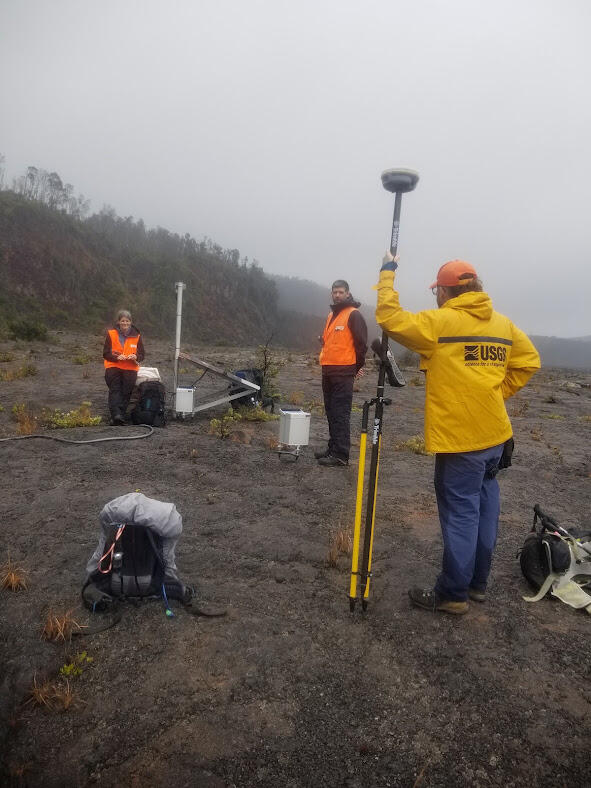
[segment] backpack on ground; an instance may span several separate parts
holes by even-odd
[[[591,596],[583,589],[591,587],[591,533],[577,533],[572,529],[568,531],[557,523],[554,518],[545,514],[537,504],[534,508],[534,519],[532,528],[518,554],[522,572],[527,581],[538,593],[532,597],[524,597],[525,601],[532,602],[541,600],[549,592],[571,606],[577,608],[584,608],[591,614]]]
[[[259,386],[259,391],[247,391],[242,397],[238,397],[232,401],[233,407],[258,407],[262,402],[262,388],[264,380],[262,369],[250,368],[235,371],[234,375],[249,382]],[[229,387],[230,394],[240,390],[238,383],[231,383]]]
[[[275,401],[278,397],[263,396],[264,377],[264,373],[262,369],[254,368],[250,368],[242,370],[238,370],[233,373],[237,376],[259,386],[259,390],[246,392],[243,397],[237,397],[232,403],[233,407],[254,407],[270,408],[271,413],[274,413]],[[231,394],[240,389],[236,383],[232,383],[229,388]]]
[[[165,405],[166,399],[165,387],[161,382],[154,380],[149,380],[139,384],[138,389],[139,400],[131,413],[131,419],[134,424],[144,424],[156,427],[164,427],[166,424]]]
[[[198,601],[194,587],[182,583],[177,573],[175,550],[182,531],[182,519],[174,504],[151,499],[140,493],[130,493],[112,500],[104,506],[99,516],[100,536],[98,544],[87,564],[85,581],[81,592],[83,604],[93,612],[102,612],[116,609],[120,600],[158,598],[164,601],[167,616],[174,616],[168,600],[179,600],[186,609],[196,615],[215,617],[224,616],[226,611]],[[104,626],[81,632],[92,633],[102,631]]]
[[[127,598],[162,597],[165,601],[169,598],[185,602],[190,600],[193,590],[178,579],[175,558],[175,548],[182,531],[182,519],[174,505],[150,499],[140,493],[131,493],[112,500],[103,509],[100,515],[101,533],[98,545],[88,563],[86,580],[82,592],[83,603],[92,611],[106,610],[117,600]]]

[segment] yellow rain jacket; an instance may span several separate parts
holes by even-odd
[[[411,314],[400,306],[398,293],[394,289],[394,272],[382,271],[379,278],[376,321],[391,338],[421,355],[421,367],[426,373],[425,412],[425,440],[427,451],[450,453],[480,450],[504,443],[513,434],[504,401],[521,389],[540,366],[539,355],[529,338],[506,317],[494,311],[489,296],[482,292],[467,292],[449,300],[440,308]]]

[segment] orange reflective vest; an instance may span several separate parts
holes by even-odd
[[[319,359],[321,366],[332,365],[338,366],[355,365],[357,360],[352,332],[348,326],[349,317],[353,311],[357,311],[355,307],[345,307],[334,317],[332,312],[328,315],[323,335],[323,345]]]
[[[108,330],[111,341],[111,346],[113,354],[122,354],[124,355],[137,354],[137,348],[140,337],[139,333],[134,336],[129,336],[125,338],[125,342],[122,348],[120,340],[119,333],[116,329]],[[115,367],[126,370],[138,370],[139,368],[137,361],[130,360],[110,361],[104,358],[104,364],[105,368]]]

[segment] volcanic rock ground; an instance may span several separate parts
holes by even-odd
[[[207,411],[190,421],[173,421],[144,440],[72,445],[36,439],[0,443],[2,478],[0,564],[9,559],[28,571],[27,591],[0,591],[0,783],[17,786],[195,786],[213,788],[236,786],[589,786],[591,730],[591,616],[551,599],[528,605],[516,554],[531,524],[535,502],[566,524],[591,525],[591,374],[543,370],[508,405],[517,440],[513,467],[501,474],[502,508],[499,539],[488,598],[460,618],[410,608],[407,587],[433,583],[441,560],[441,545],[432,481],[434,459],[395,445],[421,433],[424,392],[417,370],[405,370],[408,386],[391,392],[393,404],[386,412],[376,520],[372,594],[367,612],[348,612],[349,555],[329,567],[326,556],[338,530],[351,531],[355,497],[361,404],[375,393],[377,375],[371,363],[354,396],[352,464],[346,469],[319,468],[311,453],[327,438],[318,368],[310,356],[284,353],[279,382],[283,403],[303,403],[312,408],[311,442],[296,463],[281,462],[273,448],[279,422],[235,424],[235,434],[223,440],[208,432],[211,419],[224,411]],[[85,565],[98,540],[98,514],[106,501],[137,488],[148,496],[175,503],[185,522],[176,557],[182,578],[195,583],[202,598],[228,607],[225,619],[200,619],[175,606],[175,618],[166,618],[161,601],[127,606],[117,627],[58,646],[39,638],[46,612],[70,610],[80,625],[90,621],[78,598]],[[34,363],[38,375],[0,382],[0,438],[18,434],[11,412],[14,404],[69,410],[89,400],[93,411],[106,417],[106,392],[101,365],[102,338],[53,334],[48,343],[1,342],[0,351],[15,358],[0,364],[0,373]],[[84,650],[93,660],[70,682],[75,699],[68,711],[49,710],[26,701],[33,682],[60,681],[59,669]],[[231,370],[252,365],[255,350],[197,346],[189,352]],[[158,367],[170,389],[171,347],[147,340],[147,363]],[[80,438],[138,434],[141,429],[100,427],[45,433]],[[200,374],[186,371],[185,384]],[[74,364],[86,353],[91,363]]]

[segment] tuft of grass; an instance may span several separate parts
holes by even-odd
[[[525,400],[513,402],[513,406],[509,412],[510,417],[520,417],[525,415],[529,409],[529,403]]]
[[[313,400],[306,401],[303,405],[303,409],[307,412],[311,413],[316,412],[320,415],[323,416],[325,413],[324,405],[323,401],[312,399]]]
[[[395,445],[395,450],[409,450],[416,454],[429,456],[433,454],[432,452],[426,450],[424,437],[421,435],[415,435],[407,440],[400,442]]]
[[[37,683],[37,679],[35,674],[31,689],[30,689],[28,698],[25,704],[32,703],[37,706],[50,710],[66,711],[71,708],[77,698],[72,689],[68,680],[61,684],[47,680],[40,684]]]
[[[92,359],[88,354],[82,353],[72,358],[72,363],[76,365],[85,365],[89,364]]]
[[[530,435],[533,441],[539,442],[543,440],[543,434],[541,430],[533,429],[530,431]]]
[[[7,352],[1,352],[0,355],[0,363],[5,363],[13,361],[15,357],[13,353]]]
[[[81,630],[83,627],[73,618],[71,610],[59,615],[50,610],[47,615],[41,634],[42,638],[54,642],[70,642],[72,634],[75,630]]]
[[[553,413],[549,413],[551,414],[541,414],[542,418],[554,420],[560,420],[564,419],[564,415]]]
[[[338,560],[341,555],[350,555],[352,551],[352,537],[348,530],[342,529],[332,535],[330,541],[329,548],[326,559],[326,564],[330,567],[336,567],[338,564]]]
[[[53,706],[53,697],[55,686],[52,682],[46,681],[41,684],[38,684],[36,674],[33,680],[33,684],[29,692],[29,695],[26,703],[33,703],[34,705],[44,707],[50,710]]]
[[[272,451],[276,451],[277,450],[279,446],[279,442],[277,438],[273,436],[272,436],[267,439],[266,444],[268,448]]]
[[[11,411],[13,418],[17,423],[17,433],[23,435],[33,434],[36,430],[38,426],[38,419],[29,409],[24,403],[19,403],[14,405]]]
[[[37,375],[37,367],[33,364],[26,364],[14,370],[8,370],[5,372],[0,373],[0,381],[11,381]]]
[[[42,415],[44,423],[50,429],[96,426],[102,423],[102,417],[98,416],[92,416],[90,410],[91,402],[83,402],[79,408],[69,411],[65,413],[57,409],[53,411],[45,409]]]
[[[0,566],[0,587],[7,590],[16,591],[27,590],[27,579],[28,573],[22,568],[17,566],[13,563],[8,555],[7,562]]]
[[[53,702],[55,708],[61,711],[66,711],[70,709],[76,700],[76,696],[72,689],[71,689],[69,680],[66,680],[64,686],[54,685]]]
[[[581,415],[581,420],[586,423],[591,423],[591,415],[583,415],[582,417]]]
[[[559,403],[559,400],[552,394],[549,395],[543,399],[543,402],[547,404],[555,404]]]
[[[418,387],[424,387],[425,383],[425,379],[423,375],[415,375],[408,380],[408,385]]]
[[[294,391],[289,394],[287,399],[288,403],[297,406],[301,406],[304,401],[304,395],[302,391]]]

